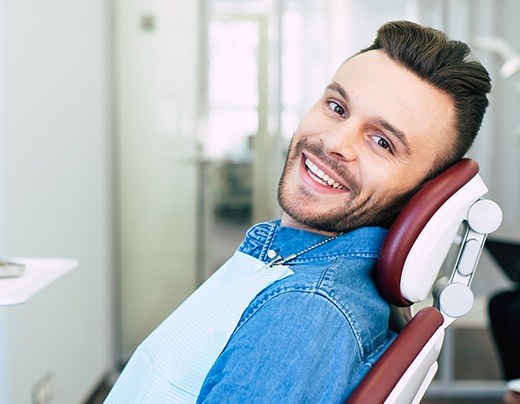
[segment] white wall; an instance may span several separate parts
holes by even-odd
[[[489,169],[489,175],[493,181],[491,192],[504,211],[504,224],[502,232],[520,243],[520,134],[518,130],[520,126],[520,72],[507,79],[502,79],[496,74],[505,61],[504,59],[488,53],[488,57],[493,59],[496,63],[492,78],[494,86],[493,93],[493,113],[490,131],[491,144],[488,150],[492,160]],[[495,14],[492,23],[495,35],[504,39],[514,48],[516,52],[520,54],[520,25],[517,18],[520,14],[520,5],[519,1],[502,0],[493,3],[495,8]]]
[[[0,255],[32,257],[68,257],[78,259],[81,265],[69,282],[70,289],[60,292],[67,311],[72,311],[77,319],[75,326],[55,327],[56,334],[66,330],[69,334],[62,352],[76,352],[65,360],[73,365],[74,373],[67,375],[57,373],[55,383],[66,381],[60,402],[78,402],[111,367],[112,361],[111,275],[112,271],[112,222],[110,56],[110,3],[102,0],[50,1],[22,0],[0,2],[1,29],[0,56],[1,89],[0,118]],[[38,330],[34,324],[22,324],[27,334],[33,335],[37,343]]]
[[[121,1],[117,3],[117,68],[116,72],[117,138],[119,191],[118,196],[120,258],[121,316],[121,358],[126,359],[143,339],[194,290],[196,283],[197,175],[195,120],[200,108],[198,91],[200,38],[199,31],[199,1],[159,0],[152,2],[145,0]],[[153,21],[151,29],[143,29],[141,20],[147,16]]]

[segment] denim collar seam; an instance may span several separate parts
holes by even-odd
[[[333,285],[336,278],[336,272],[337,266],[335,265],[337,261],[336,257],[328,266],[328,267],[323,270],[316,284],[317,290],[321,290],[326,289],[331,287],[328,285]]]
[[[288,262],[289,266],[290,264],[305,263],[312,262],[325,259],[350,258],[366,258],[377,259],[380,253],[337,253],[335,254],[325,254],[317,256],[310,257],[304,258],[297,258]]]
[[[267,253],[270,249],[275,237],[275,235],[279,227],[274,223],[273,222],[269,222],[269,229],[268,233],[265,238],[266,239],[262,241],[262,248],[259,257],[260,260],[264,261]]]
[[[252,242],[260,246],[262,251],[265,249],[265,244],[269,242],[272,237],[272,233],[276,230],[276,224],[272,222],[262,222],[251,227],[246,231],[244,241],[243,239],[242,244],[247,244]]]

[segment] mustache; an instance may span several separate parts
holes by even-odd
[[[346,165],[331,157],[324,152],[324,147],[322,139],[317,143],[311,142],[305,138],[298,141],[291,149],[293,150],[290,157],[292,158],[296,158],[306,151],[308,151],[334,172],[334,173],[353,194],[359,193],[360,187],[359,183]]]

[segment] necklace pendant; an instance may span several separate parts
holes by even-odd
[[[274,259],[267,263],[256,271],[254,272],[258,272],[262,270],[270,268],[280,262],[283,261],[283,257],[282,257],[279,255],[277,255]]]
[[[266,264],[254,272],[256,273],[264,269],[270,268],[275,265],[280,264],[285,264],[290,261],[306,253],[334,240],[344,233],[339,233],[338,235],[332,236],[327,239],[313,245],[301,251],[288,256],[284,259],[282,256],[278,255],[271,261]]]

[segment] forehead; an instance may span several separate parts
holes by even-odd
[[[405,134],[413,153],[422,158],[428,158],[428,162],[433,162],[439,154],[447,152],[446,147],[451,147],[455,138],[454,104],[451,96],[433,86],[390,58],[382,50],[375,50],[358,55],[348,60],[338,69],[333,78],[345,91],[349,102],[349,112],[365,118],[378,117],[387,121]]]

